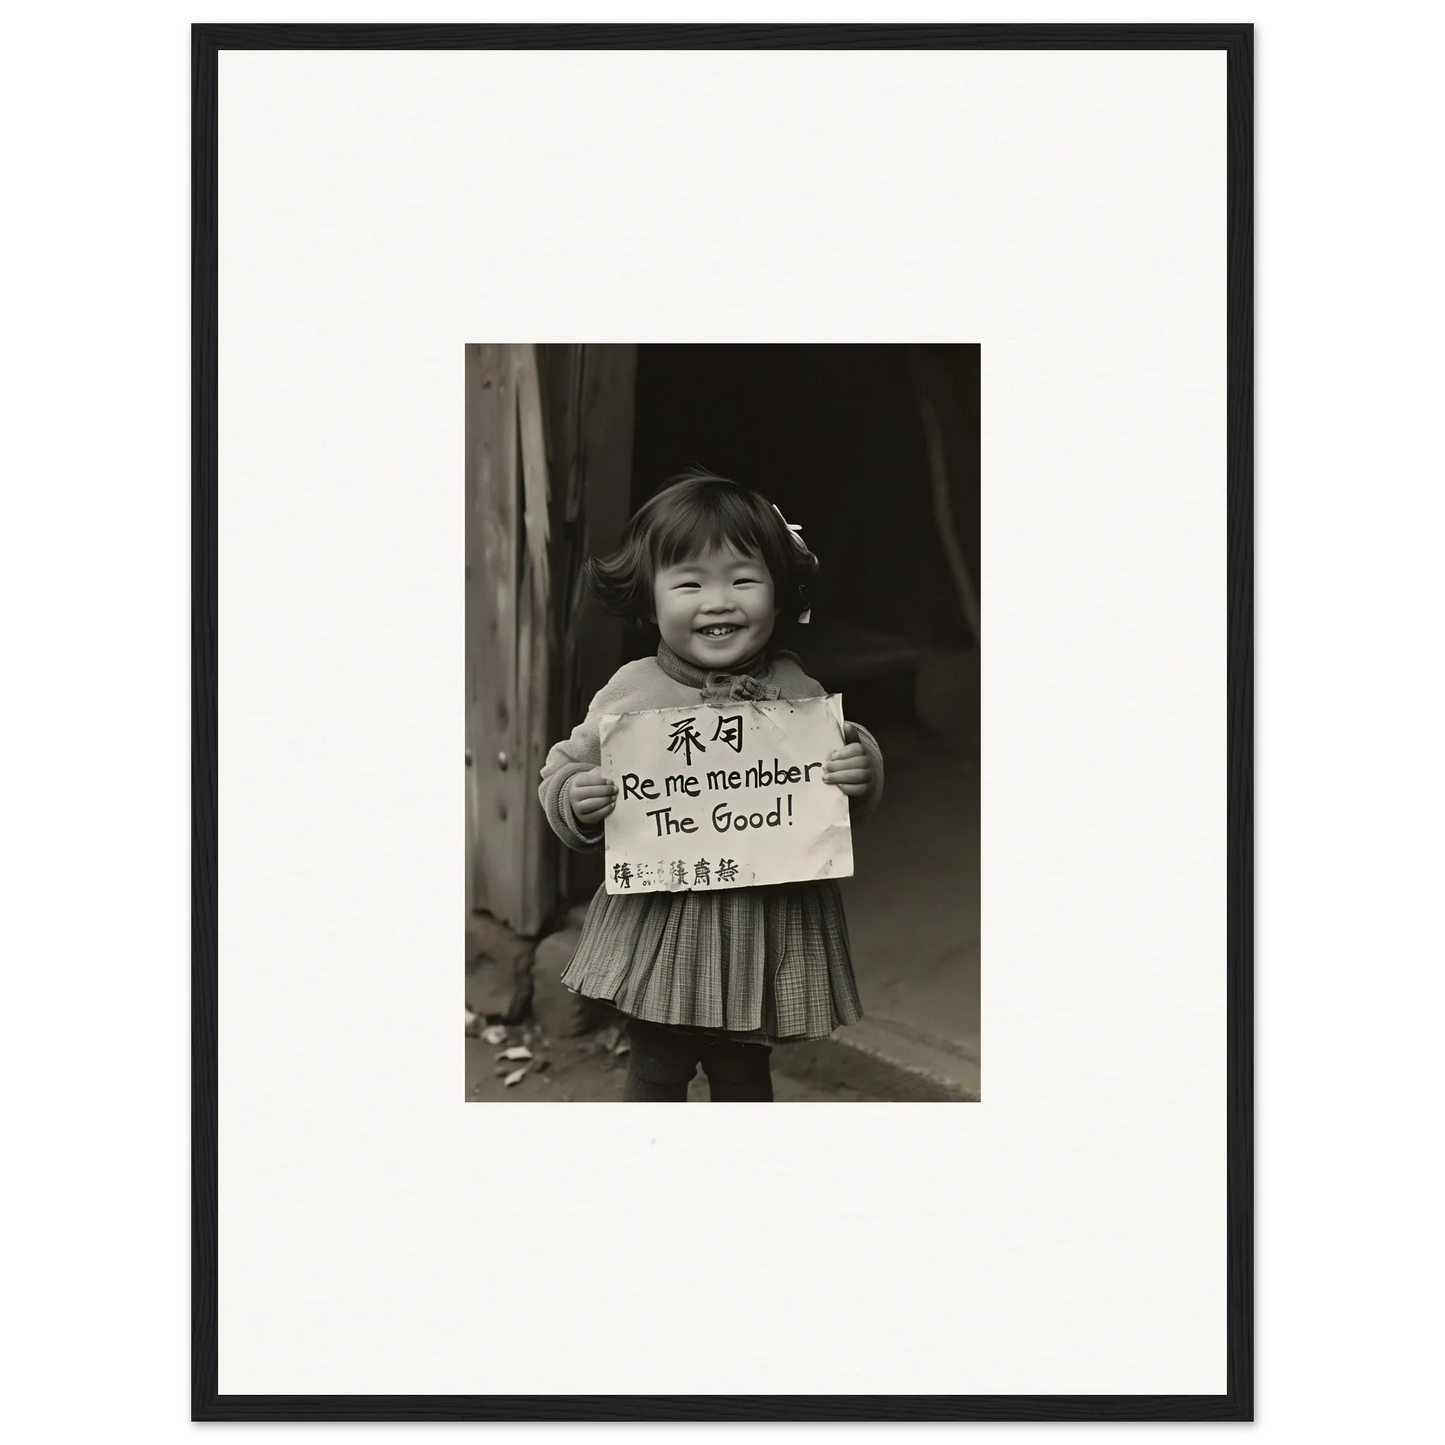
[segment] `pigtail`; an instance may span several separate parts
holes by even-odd
[[[779,507],[772,503],[772,508],[783,528],[793,549],[790,570],[799,608],[797,619],[798,624],[809,624],[811,617],[812,585],[819,569],[818,558],[808,547],[802,536],[801,525],[788,522]]]

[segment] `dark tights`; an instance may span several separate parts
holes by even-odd
[[[770,1069],[770,1046],[739,1042],[704,1033],[679,1030],[633,1018],[627,1024],[631,1047],[629,1070],[623,1096],[625,1102],[686,1102],[687,1089],[700,1062],[708,1078],[711,1101],[774,1101]]]

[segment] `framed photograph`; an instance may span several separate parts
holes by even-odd
[[[1251,1420],[1251,961],[1252,31],[1249,25],[200,25],[193,28],[194,728],[194,1418],[201,1420]]]

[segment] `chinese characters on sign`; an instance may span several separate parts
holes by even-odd
[[[614,892],[631,892],[633,879],[638,878],[640,887],[651,882],[655,887],[665,876],[670,879],[669,888],[675,890],[708,886],[715,879],[721,885],[733,884],[737,876],[737,866],[733,859],[725,858],[718,861],[714,874],[710,860],[702,858],[690,866],[683,860],[675,859],[668,863],[659,862],[654,872],[642,866],[636,873],[626,861],[612,864],[611,878],[616,887],[608,890]]]
[[[608,893],[718,889],[848,876],[853,872],[847,796],[821,778],[824,758],[842,744],[842,698],[836,696],[798,701],[732,704],[725,711],[703,706],[606,716],[601,721],[602,769],[618,786],[617,806],[606,822],[606,886]]]
[[[713,735],[714,741],[721,741],[738,753],[742,751],[742,715],[725,716],[720,714],[717,720],[717,728]]]
[[[673,724],[668,748],[669,752],[683,751],[686,763],[690,766],[692,762],[692,749],[696,748],[700,752],[706,750],[702,741],[695,733],[693,717],[686,717]]]

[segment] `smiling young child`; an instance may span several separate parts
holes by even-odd
[[[714,1101],[772,1101],[769,1051],[775,1042],[823,1037],[861,1017],[841,898],[836,880],[731,889],[611,895],[599,888],[563,982],[577,993],[608,1001],[627,1016],[631,1050],[625,1101],[685,1101],[688,1084],[701,1063]],[[617,785],[600,771],[599,716],[673,707],[825,696],[794,654],[774,645],[780,618],[807,614],[819,562],[772,504],[757,491],[697,470],[669,480],[635,515],[616,554],[589,562],[588,581],[605,609],[660,633],[657,655],[625,664],[600,691],[570,738],[553,747],[542,770],[540,798],[551,826],[569,848],[601,848],[604,820],[615,808]],[[843,745],[826,758],[822,777],[848,795],[854,823],[876,808],[883,786],[882,756],[868,731],[848,722]]]

